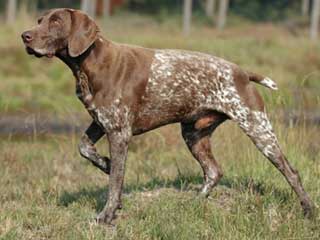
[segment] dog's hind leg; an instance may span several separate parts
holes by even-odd
[[[207,117],[198,119],[198,121],[190,123],[181,123],[182,135],[190,151],[194,157],[200,164],[203,171],[204,177],[204,183],[202,188],[201,193],[207,197],[212,189],[218,182],[222,176],[222,171],[220,167],[216,161],[213,155],[211,150],[210,137],[212,133],[220,124],[226,120],[225,115],[219,115],[211,117],[213,118]],[[207,124],[211,124],[208,126]]]
[[[310,216],[312,215],[313,206],[314,206],[308,195],[305,191],[301,182],[298,172],[294,169],[292,167],[282,152],[280,147],[276,136],[273,131],[271,124],[265,112],[264,108],[262,104],[254,106],[256,110],[252,110],[252,106],[250,107],[243,104],[236,105],[231,106],[231,110],[229,115],[232,120],[236,121],[243,131],[248,135],[259,150],[263,153],[265,157],[269,159],[274,166],[282,173],[294,191],[297,195],[299,199],[305,215]],[[254,94],[259,97],[257,93]]]
[[[101,127],[94,121],[93,121],[82,137],[80,142],[79,145],[79,151],[82,157],[83,157],[89,160],[93,165],[97,167],[105,173],[108,174],[110,173],[110,159],[106,157],[100,156],[97,152],[95,147],[94,144],[105,135],[105,133]]]

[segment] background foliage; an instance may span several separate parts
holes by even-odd
[[[300,10],[301,0],[249,0],[251,1],[243,0],[230,0],[230,13],[236,15],[255,21],[274,21],[283,20],[289,16],[300,14]],[[133,11],[137,13],[152,14],[159,14],[165,12],[168,14],[177,14],[181,13],[182,9],[183,0],[127,0],[126,3],[122,9],[124,10]],[[80,4],[80,0],[58,0],[54,1],[46,0],[18,0],[19,4],[23,3],[30,6],[36,3],[39,9],[45,9],[59,7],[64,7],[79,8]],[[198,16],[204,14],[203,5],[204,7],[204,0],[193,0],[194,6],[194,11],[199,12]],[[4,10],[5,5],[5,1],[0,1],[0,10]]]

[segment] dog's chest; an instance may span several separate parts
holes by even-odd
[[[90,87],[89,82],[87,75],[83,72],[82,71],[78,71],[76,75],[76,94],[78,98],[83,104],[87,110],[90,115],[94,118],[95,118],[96,114],[95,112],[96,108],[95,103],[94,105],[92,91]]]
[[[79,99],[86,107],[87,108],[90,103],[90,100],[92,100],[92,96],[87,75],[84,73],[80,71],[77,73],[76,80],[76,94]]]
[[[121,98],[117,98],[113,100],[113,101],[109,103],[105,103],[105,106],[96,106],[92,92],[87,75],[83,72],[79,71],[76,78],[77,79],[76,84],[76,95],[84,105],[91,116],[95,121],[102,126],[104,130],[109,131],[113,129],[119,129],[123,127],[128,127],[131,117],[130,112],[128,107],[122,104]]]

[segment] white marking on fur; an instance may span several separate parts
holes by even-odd
[[[81,154],[82,155],[86,157],[86,158],[90,158],[92,150],[92,146],[89,145],[82,142],[79,145],[79,150]]]
[[[89,94],[85,96],[84,101],[87,102],[92,100],[93,96],[90,94]]]
[[[97,116],[97,120],[101,123],[104,129],[108,131],[116,129],[129,129],[131,119],[131,115],[130,111],[128,107],[124,105],[121,105],[121,99],[117,98],[111,105],[107,107],[103,107],[97,108],[94,110]]]
[[[47,49],[42,49],[34,48],[34,51],[39,54],[44,55],[48,53]]]
[[[269,88],[274,90],[278,90],[277,84],[271,79],[267,77],[263,79],[260,83],[260,84],[265,86]]]

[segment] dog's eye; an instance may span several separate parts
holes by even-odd
[[[41,23],[43,19],[44,18],[39,18],[37,21],[38,24],[42,24]]]
[[[59,25],[59,21],[56,19],[52,21],[53,24],[58,25]]]
[[[60,25],[60,18],[55,16],[52,16],[50,20],[50,22],[51,24],[56,26],[59,25]]]

